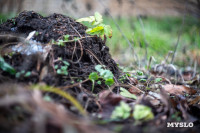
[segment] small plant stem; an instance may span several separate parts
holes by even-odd
[[[90,80],[88,79],[85,80],[81,82],[76,83],[72,85],[68,85],[63,87],[58,87],[62,89],[67,89],[75,87],[80,85],[81,84],[86,82]]]
[[[92,80],[92,93],[94,90],[95,81],[93,80]]]
[[[85,36],[87,37],[83,37],[76,39],[79,40],[87,38],[90,38],[95,37],[97,36]],[[63,41],[64,43],[69,42],[75,42],[77,40],[69,40],[67,41]]]

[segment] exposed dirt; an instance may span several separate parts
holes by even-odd
[[[51,40],[58,40],[63,38],[63,35],[70,35],[70,40],[76,37],[86,37],[80,41],[81,42],[76,42],[66,43],[66,47],[61,47],[53,44],[45,61],[37,62],[40,57],[38,54],[31,55],[27,56],[20,53],[15,53],[11,58],[5,57],[6,61],[10,63],[17,71],[25,70],[26,71],[34,71],[36,76],[29,78],[35,83],[39,81],[39,76],[41,73],[43,68],[47,65],[49,73],[42,80],[48,84],[59,86],[67,85],[71,77],[75,77],[81,79],[88,76],[94,69],[95,65],[102,64],[112,71],[116,78],[119,76],[119,71],[117,66],[115,62],[111,57],[109,53],[109,49],[101,39],[97,37],[87,37],[88,36],[85,32],[86,28],[85,26],[66,16],[58,14],[54,14],[48,17],[44,17],[34,12],[30,11],[20,13],[18,17],[9,20],[0,26],[0,33],[6,35],[4,34],[21,35],[27,37],[31,31],[37,31],[38,34],[31,39],[38,41],[44,45],[48,45]],[[62,58],[62,60],[70,63],[68,70],[70,76],[60,77],[56,77],[59,75],[52,73],[53,66],[58,64],[63,65],[58,61],[58,58]],[[11,43],[14,41],[19,40],[18,37],[8,37],[10,38],[0,37],[3,38],[0,43],[1,47],[7,43]],[[66,83],[61,81],[66,80]]]

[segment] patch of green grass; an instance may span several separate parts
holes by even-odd
[[[169,51],[174,51],[175,45],[177,42],[179,32],[181,27],[182,21],[182,17],[169,17],[157,18],[153,17],[141,18],[142,21],[144,26],[144,30],[138,18],[131,17],[133,18],[125,18],[115,19],[124,33],[126,37],[130,40],[133,45],[135,50],[140,57],[144,56],[145,50],[145,39],[148,46],[148,57],[153,56],[159,61],[165,57]],[[182,28],[182,33],[179,44],[178,51],[180,52],[184,47],[188,50],[199,48],[200,50],[200,22],[197,18],[187,17],[186,16],[185,21],[185,22]],[[128,43],[124,39],[114,23],[111,18],[105,17],[104,19],[106,24],[110,24],[113,29],[113,36],[112,38],[107,40],[107,44],[110,48],[112,54],[115,55],[127,50],[129,47]],[[144,31],[145,34],[143,34],[143,29]]]
[[[14,18],[13,17],[17,14],[13,13],[8,13],[10,14],[0,14],[0,24],[1,24],[7,20],[8,19]]]

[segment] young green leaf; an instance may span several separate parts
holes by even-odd
[[[77,22],[85,22],[83,21],[91,23],[95,21],[95,17],[94,16],[90,16],[88,17],[82,18],[77,20]]]
[[[134,109],[133,116],[135,120],[146,121],[154,119],[154,114],[152,112],[151,108],[147,106],[138,104],[136,105],[135,105]]]
[[[101,85],[101,81],[99,81],[101,80],[97,81],[97,84]]]
[[[95,82],[95,81],[99,79],[99,77],[97,73],[96,72],[92,72],[91,74],[90,72],[89,78],[92,82],[92,91],[93,93]]]
[[[144,75],[142,71],[137,71],[137,75],[140,76]]]
[[[137,97],[133,94],[132,94],[127,90],[126,89],[121,87],[120,90],[121,91],[120,94],[121,95],[128,98],[137,99]]]
[[[111,71],[106,69],[105,68],[104,70],[102,65],[97,65],[96,67],[95,65],[95,70],[97,70],[102,78],[106,80],[107,79],[113,79],[114,76],[113,75]]]
[[[107,37],[111,38],[112,36],[112,29],[109,25],[105,25],[104,28],[104,32]]]
[[[70,35],[65,35],[64,37],[64,41],[69,41],[69,39]]]
[[[119,106],[116,107],[112,113],[111,118],[113,120],[127,119],[130,115],[131,108],[130,108],[128,104],[122,101],[121,101]]]
[[[95,22],[92,23],[92,25],[97,25],[102,23],[103,21],[102,15],[100,13],[96,12],[95,12]]]
[[[102,38],[103,41],[105,38],[105,36],[111,38],[112,36],[112,30],[110,26],[108,25],[103,24],[103,19],[101,14],[97,12],[96,12],[94,16],[86,17],[87,18],[82,18],[77,20],[78,22],[82,22],[85,21],[90,23],[90,25],[88,29],[86,31],[87,34],[92,35],[96,35]]]
[[[6,63],[4,59],[0,56],[0,68],[4,71],[8,72],[9,73],[12,75],[14,75],[16,72],[14,68],[7,63]]]
[[[156,78],[155,81],[155,83],[161,82],[162,80],[162,78]]]
[[[146,82],[148,80],[144,79],[140,79],[139,82]]]
[[[114,75],[113,74],[110,70],[104,69],[102,65],[96,65],[95,68],[95,70],[99,72],[101,79],[102,77],[105,81],[105,84],[109,86],[112,86],[110,85],[114,84],[114,78],[113,80]]]
[[[67,66],[71,65],[66,61],[63,61],[63,63]]]
[[[87,29],[86,32],[87,34],[94,35],[99,35],[104,34],[104,27],[102,26],[98,26],[96,27]]]
[[[64,46],[64,41],[62,40],[58,40],[57,45],[62,46]]]
[[[97,73],[96,72],[92,72],[91,74],[90,72],[89,78],[90,80],[94,80],[94,81],[98,80],[99,77]]]
[[[29,71],[25,73],[24,77],[29,77],[31,74],[31,72]]]
[[[112,79],[106,79],[105,82],[106,85],[110,86],[114,84],[114,80]]]
[[[103,66],[101,65],[96,65],[95,67],[95,71],[96,69],[99,73],[101,71]]]
[[[58,65],[54,65],[56,66],[54,67],[56,70],[57,74],[64,75],[68,75],[68,70],[67,72],[68,67],[70,64],[66,61],[62,61],[64,65],[59,68],[58,69]]]

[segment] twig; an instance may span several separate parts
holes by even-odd
[[[90,50],[86,49],[85,50],[87,51],[97,60],[99,64],[103,65],[101,62]]]
[[[83,48],[82,44],[80,40],[78,40],[81,50],[81,55],[79,59],[75,62],[73,63],[78,63],[81,59],[83,55]],[[70,25],[78,35],[82,38],[82,37],[78,31],[70,24]]]
[[[58,87],[61,89],[67,89],[75,87],[80,85],[81,84],[86,82],[90,80],[88,79],[85,80],[81,82],[76,83],[72,85],[68,85],[63,87]]]
[[[76,41],[75,44],[73,51],[71,60],[73,60],[74,55],[76,48]]]

